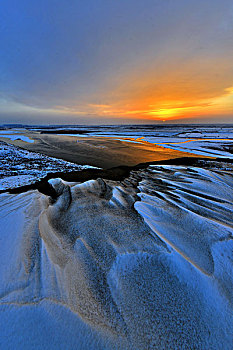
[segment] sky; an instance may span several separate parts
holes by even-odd
[[[233,0],[73,0],[1,0],[0,5],[0,123],[57,124],[89,124],[204,123],[233,123]]]

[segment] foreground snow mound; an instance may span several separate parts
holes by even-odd
[[[10,310],[7,329],[3,332],[6,337],[10,326],[20,334],[23,326],[15,326],[15,317],[37,317],[40,328],[45,312],[50,313],[52,331],[63,326],[60,317],[69,331],[63,332],[60,340],[48,339],[46,331],[40,330],[41,341],[36,348],[43,349],[44,340],[49,341],[49,349],[63,349],[66,342],[69,349],[227,349],[231,350],[232,340],[231,328],[232,320],[232,224],[231,220],[232,204],[232,178],[227,171],[220,173],[208,170],[175,168],[163,167],[149,167],[144,171],[132,172],[129,178],[120,183],[98,179],[71,186],[60,179],[49,180],[57,193],[56,201],[35,191],[19,195],[2,194],[1,234],[2,245],[0,258],[1,290],[1,309],[5,320],[6,311]],[[14,335],[12,348],[25,349],[26,345],[20,347]],[[37,336],[35,323],[32,327],[31,339]],[[134,185],[137,181],[138,186],[140,201]]]

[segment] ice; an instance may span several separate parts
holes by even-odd
[[[86,134],[61,134],[65,136],[74,136],[79,138],[94,137],[109,137],[123,142],[140,143],[148,142],[163,147],[204,156],[232,158],[232,152],[233,130],[231,126],[176,126],[164,126],[163,128],[154,126],[148,129],[144,126],[131,127],[127,126],[103,127],[96,128],[86,127]]]
[[[27,127],[26,133],[30,136],[30,130],[47,134],[46,131],[50,133],[57,134],[62,137],[67,136],[79,138],[83,139],[93,137],[109,137],[124,142],[143,143],[148,142],[163,147],[199,155],[206,156],[232,158],[233,129],[231,125],[138,125],[88,126],[81,125],[77,126],[70,126],[32,127]],[[0,130],[0,136],[8,137],[13,140],[20,139],[27,142],[35,142],[28,137],[20,134],[20,129]]]

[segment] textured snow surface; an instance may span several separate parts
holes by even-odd
[[[91,166],[83,166],[68,162],[63,160],[50,157],[37,153],[28,151],[20,148],[16,146],[0,141],[0,189],[2,190],[21,186],[26,185],[32,183],[41,178],[46,176],[49,172],[64,171],[82,170],[88,168],[95,168]]]
[[[121,183],[98,179],[71,186],[60,179],[54,179],[49,181],[59,195],[56,202],[36,191],[18,195],[2,194],[0,216],[0,309],[1,345],[3,349],[139,349],[217,349],[232,350],[232,330],[233,285],[232,186],[233,182],[231,170],[157,166],[152,166],[142,171],[132,172],[129,178]]]

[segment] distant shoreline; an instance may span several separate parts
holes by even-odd
[[[199,157],[201,156],[190,153],[171,149],[149,143],[131,143],[118,140],[108,137],[98,137],[92,136],[83,138],[66,136],[67,135],[42,134],[34,132],[27,132],[25,135],[34,139],[34,143],[28,143],[18,140],[8,142],[30,151],[37,152],[48,156],[64,160],[81,165],[89,165],[106,169],[121,166],[134,166],[140,163],[168,160],[169,159],[185,157]]]

